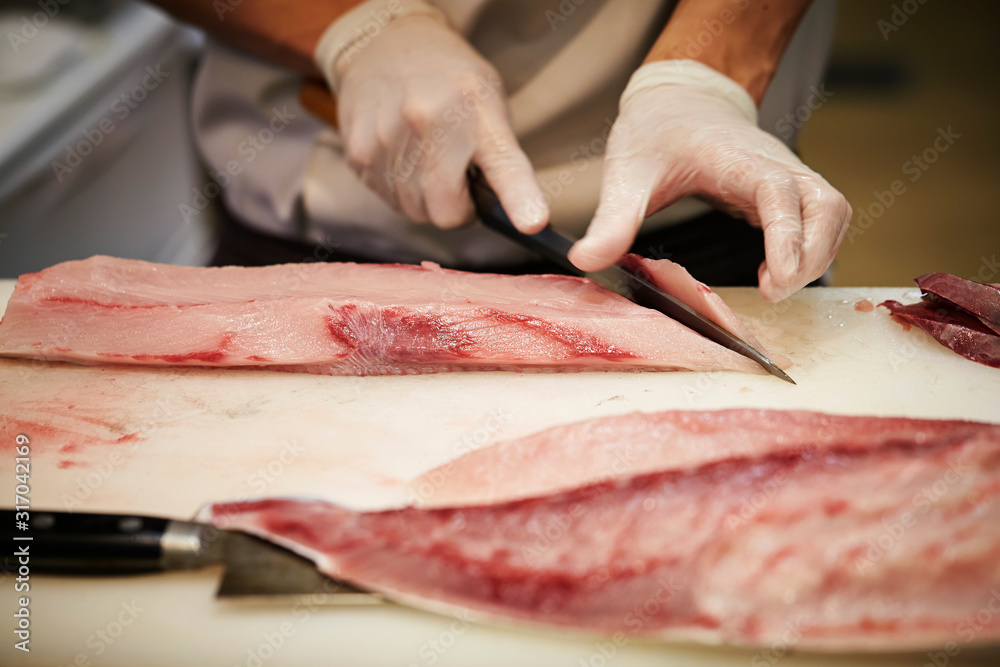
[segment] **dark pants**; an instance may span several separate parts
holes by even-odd
[[[692,220],[662,229],[641,234],[632,247],[631,252],[657,259],[666,258],[682,265],[698,280],[713,286],[756,286],[758,265],[764,260],[763,234],[760,230],[720,212],[711,212]],[[225,265],[256,266],[307,261],[330,261],[371,262],[377,260],[331,248],[278,238],[255,231],[224,215],[219,246],[211,264],[218,266]],[[543,260],[535,262],[488,268],[493,273],[567,273],[561,267]]]

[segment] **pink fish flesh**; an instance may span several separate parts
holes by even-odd
[[[670,318],[636,305],[586,279],[562,276],[507,276],[446,270],[430,263],[422,266],[331,263],[294,264],[253,268],[200,268],[172,266],[97,256],[86,260],[63,263],[19,279],[0,326],[0,355],[90,363],[123,363],[156,366],[184,365],[262,368],[342,375],[404,374],[460,370],[733,370],[763,373],[755,363],[700,336]],[[651,273],[669,273],[669,282],[699,293],[698,282],[667,260],[644,261]],[[724,325],[749,333],[718,297],[711,301],[712,317]]]
[[[781,411],[736,410],[700,413],[633,414],[583,422],[526,439],[518,468],[545,468],[553,480],[581,475],[579,468],[559,469],[569,458],[598,457],[577,487],[513,501],[430,509],[411,506],[382,512],[357,512],[320,501],[275,499],[213,505],[208,513],[217,525],[247,531],[287,546],[313,559],[324,572],[403,602],[436,611],[461,609],[491,620],[615,634],[764,646],[794,636],[798,647],[827,650],[901,650],[997,642],[1000,636],[1000,581],[1000,426],[973,422],[841,416]],[[604,481],[588,482],[609,460],[605,447],[654,456],[656,464],[612,467]],[[637,451],[631,441],[650,431]],[[505,497],[509,493],[485,491],[483,497]]]

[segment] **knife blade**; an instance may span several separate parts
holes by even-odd
[[[575,241],[548,226],[536,234],[523,234],[513,225],[495,193],[487,182],[481,170],[474,165],[468,171],[470,191],[478,216],[486,226],[576,275],[585,276],[639,305],[659,311],[707,338],[756,362],[772,375],[795,385],[795,381],[763,354],[737,336],[661,289],[643,276],[620,263],[598,272],[584,273],[569,261],[568,253]]]
[[[324,576],[310,560],[272,543],[241,532],[219,529],[209,524],[146,516],[38,511],[31,512],[29,530],[15,532],[15,511],[0,509],[0,532],[8,542],[17,538],[15,544],[28,546],[31,572],[40,574],[114,576],[157,572],[198,569],[223,564],[224,572],[216,596],[221,599],[256,597],[275,599],[282,596],[310,595],[321,604],[340,605],[369,605],[383,603],[383,597]],[[0,570],[16,573],[19,564],[13,559],[3,559]]]

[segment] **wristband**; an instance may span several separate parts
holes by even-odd
[[[441,10],[424,0],[367,0],[353,8],[333,22],[323,33],[315,49],[314,60],[325,75],[334,94],[338,94],[340,85],[338,68],[341,61],[348,62],[359,54],[365,47],[394,21],[407,16],[428,16],[447,26],[447,18]]]
[[[681,86],[698,89],[727,101],[734,107],[750,122],[756,126],[758,119],[757,108],[748,92],[732,79],[704,64],[693,60],[664,60],[649,63],[642,66],[633,73],[620,99],[619,108],[623,108],[627,101],[640,90],[661,86]]]

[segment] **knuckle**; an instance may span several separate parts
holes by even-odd
[[[456,90],[462,95],[474,95],[480,93],[481,84],[479,75],[475,72],[467,70],[463,70],[452,75],[452,82]]]
[[[781,218],[786,217],[788,207],[786,206],[788,189],[784,183],[774,178],[763,178],[756,182],[754,190],[754,200],[763,215],[769,218]]]
[[[821,188],[817,194],[817,202],[824,211],[828,211],[835,214],[841,212],[842,201],[843,197],[838,193],[827,188]]]
[[[475,159],[485,171],[498,177],[506,179],[517,179],[528,176],[531,172],[530,166],[527,160],[519,150],[512,149],[511,142],[494,137],[481,142]]]
[[[718,173],[720,183],[727,188],[737,190],[743,190],[755,186],[758,195],[769,192],[772,186],[762,169],[762,162],[755,157],[747,155],[732,156],[728,155],[722,156],[707,152],[701,152],[698,157],[696,163],[696,169],[702,173]]]
[[[466,221],[465,209],[453,207],[445,210],[435,211],[431,214],[431,221],[434,226],[444,230],[454,229],[462,226]]]
[[[852,209],[846,198],[838,191],[829,186],[821,190],[819,194],[819,203],[823,210],[828,211],[830,215],[839,221],[849,220],[852,214]]]
[[[429,220],[424,203],[420,198],[413,193],[404,189],[399,193],[399,203],[404,213],[412,222],[419,223],[427,223]]]
[[[400,109],[400,115],[404,123],[413,130],[419,133],[424,133],[434,124],[438,115],[436,108],[434,106],[420,100],[411,98],[403,102]]]
[[[374,163],[374,151],[368,142],[356,140],[347,140],[345,148],[345,155],[349,165],[355,172],[359,172],[369,169]]]

